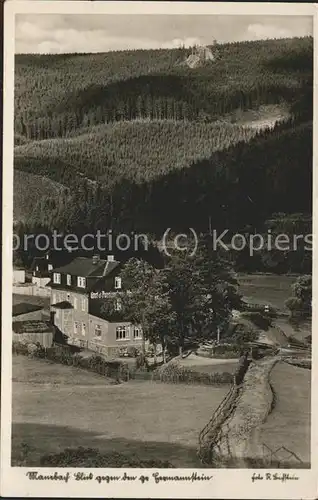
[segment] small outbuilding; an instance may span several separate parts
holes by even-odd
[[[32,264],[31,268],[32,272],[32,283],[38,287],[43,288],[48,284],[51,278],[51,274],[53,269],[53,264],[49,252],[45,256],[39,257],[35,257]]]
[[[26,278],[25,275],[25,271],[24,269],[14,268],[13,271],[13,284],[20,284],[25,283]]]
[[[13,305],[12,309],[12,313],[13,321],[17,321],[22,322],[20,321],[35,320],[42,320],[44,315],[44,311],[43,306],[29,303],[27,302],[22,302]]]
[[[51,325],[48,321],[31,320],[27,321],[14,321],[12,325],[13,333],[13,341],[22,342],[31,342],[35,344],[38,343],[44,347],[48,348],[52,346],[54,338],[54,332],[55,330],[52,324]]]

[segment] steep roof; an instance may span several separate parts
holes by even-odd
[[[28,303],[21,302],[23,303],[14,304],[12,308],[12,316],[17,316],[41,310],[43,308],[42,306]]]
[[[56,304],[51,304],[51,308],[52,307],[59,309],[73,309],[73,305],[68,301],[61,301],[63,302],[54,303]]]
[[[117,261],[111,261],[100,259],[97,263],[93,263],[93,258],[81,257],[76,257],[73,261],[66,265],[55,269],[53,271],[58,273],[69,274],[74,276],[89,277],[97,277],[106,276],[116,268],[120,263]]]
[[[49,322],[32,320],[27,320],[29,321],[19,321],[13,322],[13,331],[16,333],[36,333],[34,332],[41,333],[45,333],[54,331],[54,327]]]

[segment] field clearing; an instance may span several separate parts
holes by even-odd
[[[261,129],[269,127],[272,128],[276,124],[274,123],[284,121],[289,118],[290,114],[287,107],[283,105],[275,105],[264,105],[260,106],[258,110],[250,110],[252,109],[246,111],[238,110],[230,115],[231,121],[244,127]]]
[[[252,274],[238,273],[239,290],[244,296],[244,298],[256,303],[271,305],[283,311],[288,311],[285,306],[285,302],[291,295],[291,285],[296,281],[297,277],[295,276],[278,275],[256,274]]]
[[[293,366],[280,362],[273,368],[270,379],[276,396],[276,403],[272,412],[268,417],[265,423],[260,426],[259,442],[264,443],[274,451],[283,446],[295,453],[307,466],[310,461],[310,402],[311,370]]]
[[[30,452],[27,461],[28,466],[38,466],[40,457],[47,453],[57,453],[68,447],[80,446],[97,448],[102,452],[113,451],[137,455],[141,459],[167,460],[177,467],[201,467],[196,455],[199,433],[230,388],[226,385],[220,387],[167,384],[145,381],[132,381],[118,385],[111,384],[102,377],[88,372],[76,373],[68,367],[46,363],[45,361],[28,359],[22,356],[13,356],[13,410],[12,463],[18,463],[22,443],[27,444]]]

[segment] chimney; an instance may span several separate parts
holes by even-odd
[[[108,255],[107,258],[108,263],[109,262],[113,262],[114,260],[114,255]]]
[[[93,265],[99,264],[98,263],[100,260],[100,256],[98,255],[94,255],[92,259],[92,261]]]

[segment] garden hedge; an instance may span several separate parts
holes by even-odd
[[[24,343],[18,342],[13,342],[12,347],[13,354],[30,356],[34,358],[46,359],[53,362],[69,366],[79,367],[88,371],[94,372],[106,377],[112,378],[118,381],[125,381],[129,380],[129,372],[128,365],[121,361],[107,360],[96,354],[86,357],[84,357],[78,353],[73,353],[69,346],[54,346],[46,349],[39,344]]]

